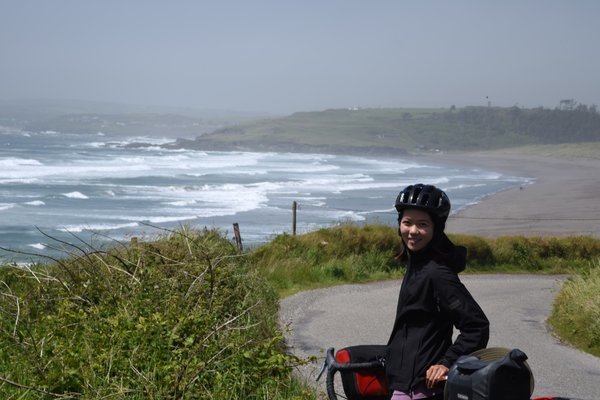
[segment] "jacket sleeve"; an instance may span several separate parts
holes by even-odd
[[[489,339],[489,322],[483,311],[460,280],[455,272],[446,267],[438,268],[434,278],[434,287],[440,311],[448,316],[451,322],[460,332],[453,344],[447,350],[444,356],[438,363],[450,367],[460,356],[469,354],[475,351],[486,347]]]

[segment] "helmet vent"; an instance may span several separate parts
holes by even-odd
[[[440,189],[432,185],[415,184],[408,186],[400,192],[396,200],[395,207],[400,214],[405,208],[417,208],[431,213],[437,217],[442,221],[445,222],[450,212],[450,202],[446,194]]]

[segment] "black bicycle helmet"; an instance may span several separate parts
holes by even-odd
[[[419,184],[409,185],[400,192],[396,200],[395,205],[396,210],[400,213],[407,208],[420,209],[429,213],[435,217],[444,225],[449,215],[451,206],[448,196],[440,189],[432,185]]]

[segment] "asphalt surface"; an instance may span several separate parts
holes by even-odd
[[[491,323],[491,335],[488,347],[518,348],[526,353],[535,379],[534,397],[554,395],[589,400],[600,399],[600,359],[563,344],[551,334],[546,323],[554,299],[564,278],[555,276],[523,275],[461,275],[461,279],[484,310]],[[320,368],[327,348],[332,347],[338,349],[346,346],[362,344],[386,344],[392,327],[400,281],[388,281],[379,283],[341,286],[304,292],[289,297],[281,301],[280,320],[289,329],[287,339],[293,353],[301,357],[317,356],[317,361],[303,367],[299,371],[308,383],[313,384]],[[324,378],[316,386],[324,391]]]

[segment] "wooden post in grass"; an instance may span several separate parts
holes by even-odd
[[[295,237],[296,234],[296,230],[297,212],[297,202],[295,201],[293,201],[292,208],[293,215],[292,222],[292,232]]]
[[[237,223],[233,223],[234,235],[235,240],[238,250],[239,254],[243,252],[243,248],[242,241],[239,228],[239,224]]]

